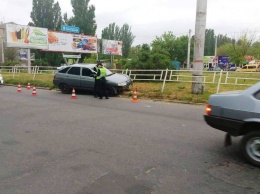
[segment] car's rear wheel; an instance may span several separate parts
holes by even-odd
[[[60,87],[61,92],[64,94],[68,94],[70,91],[71,89],[67,86],[69,85],[63,84],[61,84]]]
[[[108,96],[110,96],[110,97],[115,95],[115,91],[114,87],[110,86],[106,86],[106,91]]]
[[[241,145],[242,153],[245,159],[250,163],[256,166],[260,167],[260,132],[258,131],[254,131],[247,134],[243,137],[241,141]]]

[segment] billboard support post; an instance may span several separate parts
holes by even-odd
[[[63,54],[63,57],[67,66],[70,65],[67,60],[67,58],[72,59],[77,59],[76,63],[78,63],[80,58],[81,58],[81,54],[77,55],[67,55]]]

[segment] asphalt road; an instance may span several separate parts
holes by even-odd
[[[239,139],[235,138],[233,146],[227,148],[223,148],[224,133],[207,126],[203,120],[204,106],[157,102],[140,100],[136,103],[132,103],[130,99],[114,97],[107,100],[96,99],[89,95],[76,93],[77,99],[71,99],[71,95],[65,95],[58,91],[41,90],[36,88],[37,96],[32,96],[32,91],[22,87],[22,92],[18,93],[16,87],[6,86],[0,86],[0,194],[122,194],[143,194],[158,193],[162,194],[183,193],[236,193],[251,194],[260,192],[260,169],[249,165],[242,160],[239,150]]]

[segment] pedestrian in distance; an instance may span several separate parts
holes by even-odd
[[[102,63],[99,62],[98,65],[97,79],[98,87],[97,85],[98,89],[98,93],[99,99],[102,99],[104,97],[107,99],[109,99],[107,94],[106,87],[106,72],[105,67],[104,69]]]

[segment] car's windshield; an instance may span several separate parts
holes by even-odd
[[[109,70],[110,69],[105,68],[106,70],[106,75],[109,76],[115,74]]]

